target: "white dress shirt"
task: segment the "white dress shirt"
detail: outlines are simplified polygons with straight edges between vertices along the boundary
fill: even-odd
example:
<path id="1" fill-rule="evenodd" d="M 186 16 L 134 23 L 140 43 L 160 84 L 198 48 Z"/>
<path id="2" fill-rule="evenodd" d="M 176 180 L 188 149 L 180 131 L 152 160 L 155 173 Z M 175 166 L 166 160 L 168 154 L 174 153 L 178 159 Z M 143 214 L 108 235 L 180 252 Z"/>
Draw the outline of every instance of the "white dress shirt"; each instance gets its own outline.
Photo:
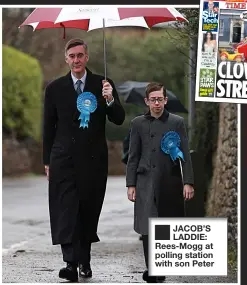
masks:
<path id="1" fill-rule="evenodd" d="M 71 76 L 72 78 L 75 90 L 76 90 L 78 86 L 77 85 L 77 81 L 80 80 L 81 80 L 82 84 L 81 82 L 80 88 L 82 92 L 83 92 L 85 85 L 85 84 L 87 73 L 86 69 L 85 72 L 81 79 L 76 78 L 71 71 Z M 111 106 L 112 105 L 114 101 L 114 96 L 113 98 L 109 103 L 106 99 L 107 106 Z"/>
<path id="2" fill-rule="evenodd" d="M 85 72 L 81 79 L 76 78 L 71 71 L 71 76 L 73 81 L 75 90 L 76 90 L 78 86 L 77 85 L 77 81 L 80 80 L 81 80 L 82 84 L 81 82 L 80 88 L 82 92 L 83 92 L 85 85 L 86 77 L 87 73 L 86 69 Z"/>

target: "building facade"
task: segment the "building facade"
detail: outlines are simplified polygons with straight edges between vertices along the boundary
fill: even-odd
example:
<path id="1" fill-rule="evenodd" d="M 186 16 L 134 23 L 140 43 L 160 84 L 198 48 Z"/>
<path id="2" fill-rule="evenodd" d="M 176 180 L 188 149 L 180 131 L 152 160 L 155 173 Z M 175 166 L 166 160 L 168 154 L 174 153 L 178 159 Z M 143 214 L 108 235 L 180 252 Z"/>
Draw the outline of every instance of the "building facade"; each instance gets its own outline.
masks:
<path id="1" fill-rule="evenodd" d="M 219 47 L 228 47 L 232 44 L 238 43 L 245 37 L 247 37 L 247 22 L 242 20 L 240 17 L 243 11 L 241 10 L 222 9 L 221 11 L 220 9 L 219 26 L 218 34 L 219 36 L 218 40 L 219 42 Z"/>

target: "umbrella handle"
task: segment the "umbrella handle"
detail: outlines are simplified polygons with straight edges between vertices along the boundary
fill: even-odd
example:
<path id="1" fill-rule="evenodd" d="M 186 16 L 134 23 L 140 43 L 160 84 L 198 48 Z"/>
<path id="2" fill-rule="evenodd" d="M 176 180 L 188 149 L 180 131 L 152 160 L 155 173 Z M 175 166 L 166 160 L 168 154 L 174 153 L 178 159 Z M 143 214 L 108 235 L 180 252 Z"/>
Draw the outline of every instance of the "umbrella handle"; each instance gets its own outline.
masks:
<path id="1" fill-rule="evenodd" d="M 107 80 L 107 74 L 106 59 L 106 47 L 105 32 L 105 18 L 103 18 L 103 44 L 104 60 L 104 79 L 105 77 L 104 82 L 108 81 Z M 106 97 L 105 100 L 107 101 Z"/>
<path id="2" fill-rule="evenodd" d="M 103 18 L 103 43 L 104 59 L 104 75 L 106 81 L 107 72 L 106 63 L 106 47 L 105 32 L 105 18 Z"/>
<path id="3" fill-rule="evenodd" d="M 183 171 L 181 160 L 182 159 L 178 158 L 179 160 L 180 168 L 181 174 L 182 182 L 184 185 Z"/>

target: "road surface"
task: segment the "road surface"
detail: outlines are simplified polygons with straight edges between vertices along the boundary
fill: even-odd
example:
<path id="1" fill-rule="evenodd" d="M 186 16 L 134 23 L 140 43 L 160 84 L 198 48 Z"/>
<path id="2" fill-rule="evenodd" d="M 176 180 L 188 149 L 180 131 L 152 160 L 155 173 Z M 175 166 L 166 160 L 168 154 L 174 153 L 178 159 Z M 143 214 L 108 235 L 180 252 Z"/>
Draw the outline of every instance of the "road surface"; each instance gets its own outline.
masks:
<path id="1" fill-rule="evenodd" d="M 47 182 L 46 177 L 24 177 L 26 178 L 3 179 L 3 191 L 2 200 L 3 204 L 2 219 L 2 226 L 3 230 L 2 241 L 3 252 L 2 263 L 2 283 L 60 283 L 65 281 L 58 278 L 58 272 L 60 268 L 64 266 L 59 246 L 52 246 L 51 242 L 48 209 Z M 142 250 L 142 244 L 137 235 L 133 230 L 133 204 L 126 199 L 125 177 L 109 177 L 107 187 L 107 191 L 101 217 L 100 219 L 98 232 L 101 242 L 92 245 L 92 262 L 93 278 L 86 281 L 80 280 L 80 282 L 95 283 L 142 283 L 142 273 L 144 269 L 144 260 Z M 235 274 L 227 277 L 200 277 L 168 276 L 165 283 L 237 283 Z"/>

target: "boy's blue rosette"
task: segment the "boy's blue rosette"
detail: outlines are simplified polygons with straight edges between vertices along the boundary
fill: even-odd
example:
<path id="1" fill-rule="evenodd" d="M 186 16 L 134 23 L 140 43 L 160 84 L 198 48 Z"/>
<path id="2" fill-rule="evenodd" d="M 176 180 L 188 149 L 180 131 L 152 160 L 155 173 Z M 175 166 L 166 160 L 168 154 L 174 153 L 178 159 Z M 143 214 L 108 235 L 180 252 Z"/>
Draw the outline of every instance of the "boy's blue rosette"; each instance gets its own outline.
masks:
<path id="1" fill-rule="evenodd" d="M 90 119 L 90 114 L 94 112 L 96 110 L 97 106 L 97 100 L 95 96 L 95 95 L 90 92 L 84 92 L 80 94 L 77 99 L 77 108 L 80 113 L 81 113 L 78 119 L 79 120 L 81 120 L 80 125 L 79 127 L 88 128 L 88 123 Z"/>
<path id="2" fill-rule="evenodd" d="M 184 160 L 184 156 L 181 150 L 179 149 L 181 140 L 179 135 L 177 132 L 173 131 L 168 131 L 163 137 L 161 141 L 161 148 L 164 153 L 169 154 L 172 160 L 174 161 L 178 158 L 180 158 L 183 160 Z"/>

